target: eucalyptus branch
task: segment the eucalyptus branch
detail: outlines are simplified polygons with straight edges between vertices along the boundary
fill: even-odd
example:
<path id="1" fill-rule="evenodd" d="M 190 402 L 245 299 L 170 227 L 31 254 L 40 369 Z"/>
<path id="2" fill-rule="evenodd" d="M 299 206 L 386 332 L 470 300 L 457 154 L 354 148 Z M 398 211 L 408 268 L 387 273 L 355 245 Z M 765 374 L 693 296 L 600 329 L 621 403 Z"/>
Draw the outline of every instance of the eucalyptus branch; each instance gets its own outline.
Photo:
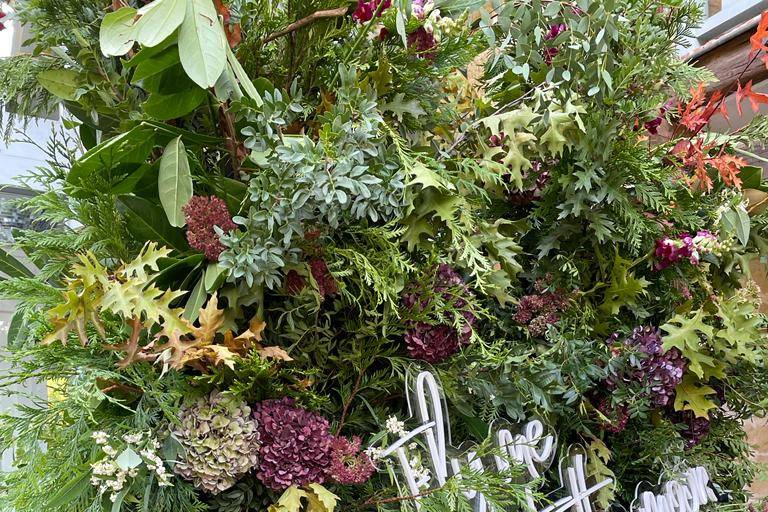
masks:
<path id="1" fill-rule="evenodd" d="M 328 19 L 342 16 L 347 13 L 348 9 L 347 5 L 339 8 L 317 11 L 304 18 L 292 23 L 283 29 L 272 33 L 265 38 L 262 43 L 265 44 L 296 31 L 303 27 L 321 19 Z"/>

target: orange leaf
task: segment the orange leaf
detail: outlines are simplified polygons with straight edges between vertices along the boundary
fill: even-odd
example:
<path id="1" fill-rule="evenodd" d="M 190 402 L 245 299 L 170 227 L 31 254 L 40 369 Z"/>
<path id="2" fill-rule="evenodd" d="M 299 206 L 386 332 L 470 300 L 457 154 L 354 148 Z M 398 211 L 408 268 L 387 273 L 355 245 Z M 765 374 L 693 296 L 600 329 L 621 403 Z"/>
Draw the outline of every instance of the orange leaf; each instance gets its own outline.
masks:
<path id="1" fill-rule="evenodd" d="M 753 55 L 762 50 L 768 51 L 768 46 L 765 45 L 764 41 L 768 36 L 768 11 L 762 12 L 762 15 L 759 24 L 755 33 L 750 38 L 751 51 L 750 54 Z"/>
<path id="2" fill-rule="evenodd" d="M 740 169 L 748 164 L 746 160 L 742 158 L 727 154 L 720 155 L 722 156 L 709 159 L 707 162 L 708 163 L 717 169 L 723 181 L 726 185 L 740 189 L 743 181 L 739 178 Z"/>

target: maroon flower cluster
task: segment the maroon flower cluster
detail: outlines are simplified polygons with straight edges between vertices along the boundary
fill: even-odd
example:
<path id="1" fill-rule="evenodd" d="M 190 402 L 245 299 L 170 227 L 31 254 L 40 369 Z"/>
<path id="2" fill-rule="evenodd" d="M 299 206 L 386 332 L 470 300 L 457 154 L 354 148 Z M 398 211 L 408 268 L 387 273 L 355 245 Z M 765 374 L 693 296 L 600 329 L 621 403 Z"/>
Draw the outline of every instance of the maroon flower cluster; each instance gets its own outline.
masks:
<path id="1" fill-rule="evenodd" d="M 458 331 L 448 319 L 444 317 L 440 323 L 415 322 L 410 325 L 404 336 L 409 356 L 416 359 L 421 359 L 431 363 L 436 363 L 442 361 L 456 353 L 461 347 L 469 343 L 477 318 L 471 312 L 466 310 L 467 301 L 460 296 L 456 296 L 457 292 L 466 297 L 472 294 L 459 274 L 447 264 L 440 264 L 437 269 L 434 282 L 434 292 L 439 295 L 454 308 L 460 310 L 464 320 L 463 324 Z M 419 291 L 407 293 L 403 298 L 404 305 L 411 311 L 418 310 L 423 311 L 429 306 L 429 299 L 425 299 Z"/>
<path id="2" fill-rule="evenodd" d="M 4 30 L 7 28 L 5 24 L 1 21 L 0 22 L 0 31 Z M 7 15 L 7 14 L 1 11 L 0 12 L 0 20 L 4 19 Z"/>
<path id="3" fill-rule="evenodd" d="M 329 270 L 326 262 L 321 259 L 313 259 L 308 262 L 311 274 L 317 285 L 320 295 L 324 298 L 334 295 L 339 292 L 338 285 Z"/>
<path id="4" fill-rule="evenodd" d="M 329 472 L 332 479 L 338 483 L 345 485 L 352 485 L 361 484 L 367 481 L 376 469 L 368 455 L 360 450 L 361 446 L 361 439 L 355 435 L 351 440 L 343 437 L 335 437 L 331 444 L 331 460 Z"/>
<path id="5" fill-rule="evenodd" d="M 680 235 L 676 238 L 671 238 L 667 236 L 660 240 L 657 240 L 654 253 L 656 260 L 655 269 L 662 270 L 681 261 L 687 260 L 694 265 L 698 265 L 702 254 L 716 252 L 720 249 L 718 240 L 713 234 L 706 230 L 700 231 L 694 236 L 686 233 Z"/>
<path id="6" fill-rule="evenodd" d="M 532 163 L 532 169 L 523 172 L 523 179 L 524 183 L 530 183 L 527 187 L 522 190 L 517 190 L 509 194 L 510 203 L 520 206 L 525 206 L 537 200 L 541 199 L 544 188 L 549 184 L 551 176 L 547 170 L 542 170 L 542 163 L 537 161 Z"/>
<path id="7" fill-rule="evenodd" d="M 699 417 L 695 415 L 692 411 L 681 411 L 675 413 L 672 420 L 679 424 L 683 424 L 685 427 L 680 433 L 685 441 L 685 448 L 690 449 L 697 445 L 707 437 L 710 431 L 710 422 L 709 418 Z"/>
<path id="8" fill-rule="evenodd" d="M 416 50 L 418 56 L 432 61 L 436 55 L 437 42 L 433 32 L 422 26 L 416 30 L 407 35 L 407 39 L 408 47 Z"/>
<path id="9" fill-rule="evenodd" d="M 360 23 L 364 23 L 372 19 L 378 9 L 378 16 L 381 16 L 382 12 L 391 6 L 391 0 L 384 0 L 380 3 L 379 0 L 358 0 L 358 4 L 353 14 L 353 18 Z M 378 6 L 384 4 L 380 7 Z"/>
<path id="10" fill-rule="evenodd" d="M 615 406 L 611 404 L 610 398 L 606 397 L 602 397 L 598 402 L 596 408 L 609 420 L 601 423 L 603 430 L 614 433 L 619 433 L 625 430 L 630 417 L 628 407 L 622 404 Z"/>
<path id="11" fill-rule="evenodd" d="M 548 32 L 544 36 L 544 40 L 550 40 L 554 39 L 559 35 L 567 30 L 567 24 L 552 24 Z M 549 47 L 544 50 L 543 54 L 545 61 L 547 65 L 551 65 L 553 59 L 559 52 L 558 48 L 554 47 Z"/>
<path id="12" fill-rule="evenodd" d="M 666 407 L 674 396 L 676 387 L 681 383 L 687 362 L 678 349 L 674 347 L 664 353 L 661 334 L 658 328 L 647 326 L 635 328 L 625 341 L 625 345 L 634 347 L 645 356 L 630 364 L 629 378 L 637 382 L 644 383 L 650 387 L 651 400 L 656 407 Z"/>
<path id="13" fill-rule="evenodd" d="M 257 477 L 267 487 L 278 492 L 293 485 L 304 486 L 313 483 L 321 484 L 330 479 L 342 484 L 356 484 L 365 482 L 373 472 L 373 464 L 366 454 L 360 451 L 360 441 L 357 437 L 351 440 L 331 435 L 329 422 L 319 414 L 296 406 L 293 399 L 286 397 L 276 400 L 268 400 L 258 403 L 254 408 L 253 415 L 259 426 L 260 459 Z"/>
<path id="14" fill-rule="evenodd" d="M 513 318 L 519 323 L 527 326 L 529 331 L 532 336 L 541 336 L 545 333 L 548 326 L 557 322 L 560 318 L 559 313 L 567 309 L 569 302 L 569 297 L 560 291 L 550 292 L 546 290 L 546 280 L 536 280 L 535 289 L 537 293 L 524 296 L 520 299 L 516 312 Z"/>
<path id="15" fill-rule="evenodd" d="M 217 261 L 221 253 L 225 250 L 225 246 L 221 243 L 219 235 L 214 228 L 218 227 L 225 233 L 237 228 L 232 220 L 225 202 L 216 196 L 193 196 L 183 209 L 187 225 L 187 240 L 193 249 L 203 252 L 208 260 Z"/>

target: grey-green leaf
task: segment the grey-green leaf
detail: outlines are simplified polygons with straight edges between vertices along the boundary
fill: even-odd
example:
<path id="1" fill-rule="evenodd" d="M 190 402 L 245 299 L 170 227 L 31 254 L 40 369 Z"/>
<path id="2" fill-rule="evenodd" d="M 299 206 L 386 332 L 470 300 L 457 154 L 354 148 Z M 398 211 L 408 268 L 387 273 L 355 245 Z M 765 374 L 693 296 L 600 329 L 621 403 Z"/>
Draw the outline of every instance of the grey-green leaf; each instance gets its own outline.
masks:
<path id="1" fill-rule="evenodd" d="M 146 7 L 151 7 L 136 23 L 135 37 L 138 42 L 145 46 L 151 47 L 159 44 L 174 32 L 184 21 L 188 6 L 189 0 L 156 0 Z"/>
<path id="2" fill-rule="evenodd" d="M 137 14 L 136 8 L 128 7 L 124 7 L 113 12 L 106 14 L 102 22 L 100 29 L 99 41 L 102 53 L 107 56 L 117 56 L 126 54 L 131 48 L 135 41 L 135 27 L 134 20 Z"/>
<path id="3" fill-rule="evenodd" d="M 207 295 L 205 288 L 204 277 L 201 276 L 191 293 L 188 299 L 182 316 L 191 322 L 193 322 L 198 319 L 200 309 L 205 302 Z"/>
<path id="4" fill-rule="evenodd" d="M 158 182 L 159 198 L 170 224 L 175 227 L 181 227 L 185 225 L 185 219 L 182 209 L 192 197 L 193 191 L 193 186 L 188 159 L 185 147 L 180 136 L 170 142 L 166 147 L 160 163 Z"/>
<path id="5" fill-rule="evenodd" d="M 189 0 L 187 11 L 179 33 L 179 40 L 178 44 L 181 63 L 189 77 L 203 89 L 213 87 L 223 71 L 227 59 L 226 54 L 227 42 L 225 33 L 218 20 L 217 14 L 211 0 Z"/>

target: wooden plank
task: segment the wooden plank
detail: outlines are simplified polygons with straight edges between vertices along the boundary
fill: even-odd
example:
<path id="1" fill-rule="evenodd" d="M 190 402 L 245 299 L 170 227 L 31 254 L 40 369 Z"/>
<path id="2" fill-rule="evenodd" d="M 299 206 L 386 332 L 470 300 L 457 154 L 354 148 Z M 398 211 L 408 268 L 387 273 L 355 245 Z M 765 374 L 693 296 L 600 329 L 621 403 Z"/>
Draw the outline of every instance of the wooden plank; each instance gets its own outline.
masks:
<path id="1" fill-rule="evenodd" d="M 695 60 L 696 65 L 703 66 L 712 71 L 719 81 L 712 84 L 707 88 L 708 92 L 722 90 L 726 95 L 736 90 L 738 81 L 744 84 L 751 80 L 755 83 L 768 78 L 768 70 L 765 63 L 759 57 L 753 60 L 750 56 L 750 49 L 749 38 L 753 31 L 749 30 L 699 56 Z"/>

